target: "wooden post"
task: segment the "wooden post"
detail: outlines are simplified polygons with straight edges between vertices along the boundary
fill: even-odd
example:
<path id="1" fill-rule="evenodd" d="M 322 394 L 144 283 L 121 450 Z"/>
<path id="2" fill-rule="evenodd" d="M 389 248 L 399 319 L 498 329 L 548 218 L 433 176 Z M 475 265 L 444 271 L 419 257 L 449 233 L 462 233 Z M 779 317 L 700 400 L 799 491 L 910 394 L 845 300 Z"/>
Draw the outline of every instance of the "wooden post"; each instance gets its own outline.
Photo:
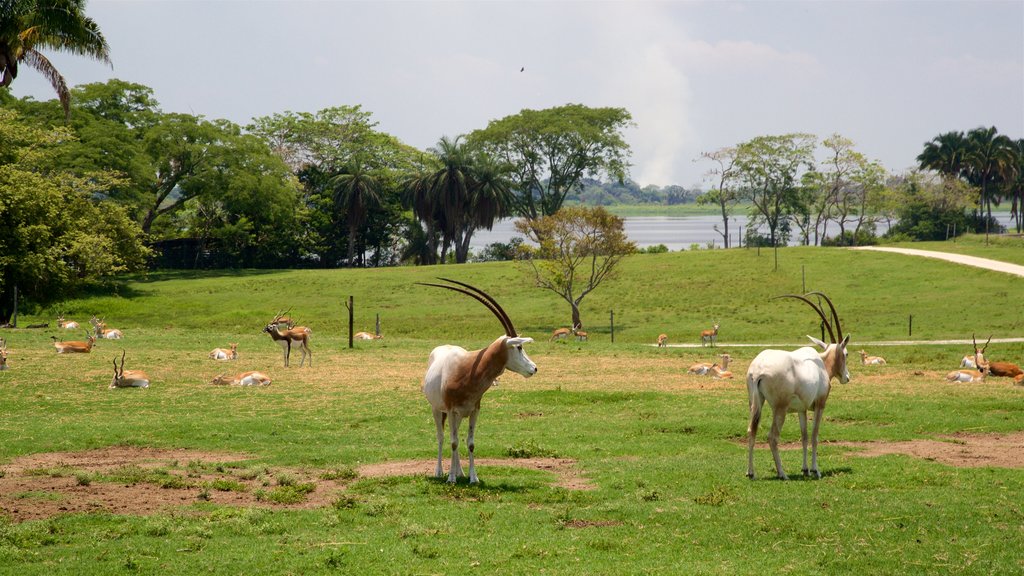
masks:
<path id="1" fill-rule="evenodd" d="M 348 311 L 348 348 L 354 348 L 353 337 L 354 315 L 354 297 L 350 295 L 347 303 L 345 304 Z"/>
<path id="2" fill-rule="evenodd" d="M 912 315 L 908 315 L 908 336 L 912 336 Z"/>
<path id="3" fill-rule="evenodd" d="M 614 343 L 614 311 L 610 309 L 610 326 L 611 342 Z"/>
<path id="4" fill-rule="evenodd" d="M 378 312 L 376 315 L 375 331 L 375 335 L 379 337 L 381 334 L 380 319 L 380 315 Z"/>

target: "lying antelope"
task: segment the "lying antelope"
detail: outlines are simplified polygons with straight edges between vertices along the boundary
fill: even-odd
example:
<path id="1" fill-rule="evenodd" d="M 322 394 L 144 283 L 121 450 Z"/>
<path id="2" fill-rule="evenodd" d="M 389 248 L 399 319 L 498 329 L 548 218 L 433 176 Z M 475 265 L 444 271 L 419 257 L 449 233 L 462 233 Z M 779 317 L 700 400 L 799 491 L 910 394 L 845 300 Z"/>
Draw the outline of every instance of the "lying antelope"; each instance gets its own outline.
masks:
<path id="1" fill-rule="evenodd" d="M 887 363 L 885 359 L 881 357 L 877 356 L 869 356 L 865 350 L 860 350 L 859 353 L 861 357 L 862 365 L 884 365 Z"/>
<path id="2" fill-rule="evenodd" d="M 961 369 L 950 372 L 946 375 L 946 379 L 951 382 L 982 382 L 984 381 L 988 371 L 984 367 L 980 370 L 966 369 Z"/>
<path id="3" fill-rule="evenodd" d="M 56 337 L 51 337 L 54 341 L 54 345 L 58 354 L 65 353 L 90 353 L 95 343 L 96 339 L 94 335 L 90 335 L 86 331 L 87 341 L 70 341 L 66 342 L 62 341 L 57 341 Z"/>
<path id="4" fill-rule="evenodd" d="M 667 347 L 667 342 L 668 338 L 667 334 L 661 333 L 657 338 L 657 346 L 660 347 Z"/>
<path id="5" fill-rule="evenodd" d="M 6 370 L 8 369 L 7 360 L 8 356 L 8 352 L 7 345 L 5 339 L 0 338 L 0 371 Z"/>
<path id="6" fill-rule="evenodd" d="M 708 375 L 713 366 L 720 366 L 720 370 L 727 370 L 729 362 L 731 361 L 731 357 L 727 352 L 720 355 L 721 360 L 720 363 L 701 362 L 692 364 L 688 370 L 688 373 L 698 375 Z"/>
<path id="7" fill-rule="evenodd" d="M 462 473 L 458 450 L 459 441 L 458 430 L 462 419 L 468 417 L 469 427 L 467 438 L 470 483 L 478 483 L 474 460 L 475 430 L 482 397 L 506 369 L 530 378 L 538 369 L 523 350 L 523 345 L 532 342 L 532 338 L 518 336 L 510 318 L 493 298 L 478 288 L 454 280 L 438 278 L 445 282 L 456 285 L 421 283 L 423 285 L 447 289 L 472 297 L 482 304 L 499 320 L 505 332 L 484 349 L 472 351 L 453 345 L 438 346 L 431 351 L 423 384 L 423 391 L 431 406 L 435 423 L 438 448 L 435 476 L 443 477 L 442 464 L 445 420 L 449 418 L 451 454 L 448 482 L 453 484 Z"/>
<path id="8" fill-rule="evenodd" d="M 711 346 L 714 347 L 716 343 L 719 328 L 719 324 L 716 322 L 711 330 L 703 330 L 701 333 L 701 337 L 702 347 L 710 343 Z"/>
<path id="9" fill-rule="evenodd" d="M 711 369 L 709 371 L 709 375 L 714 378 L 721 379 L 733 379 L 733 373 L 721 367 L 717 363 L 712 365 Z"/>
<path id="10" fill-rule="evenodd" d="M 1010 362 L 992 362 L 985 359 L 983 353 L 987 348 L 988 343 L 991 341 L 992 336 L 990 336 L 984 347 L 976 354 L 975 363 L 980 369 L 993 376 L 1013 378 L 1016 384 L 1024 382 L 1024 373 L 1018 365 Z M 974 341 L 975 348 L 977 352 L 976 341 Z M 971 339 L 974 340 L 973 334 Z"/>
<path id="11" fill-rule="evenodd" d="M 817 446 L 819 429 L 833 378 L 845 384 L 850 378 L 847 366 L 847 348 L 849 336 L 843 337 L 839 318 L 830 299 L 819 292 L 811 292 L 802 296 L 789 294 L 777 297 L 795 298 L 808 304 L 821 318 L 831 340 L 830 344 L 809 336 L 810 340 L 823 349 L 821 353 L 810 347 L 804 347 L 792 352 L 779 350 L 764 350 L 753 360 L 747 372 L 748 397 L 750 401 L 750 422 L 748 428 L 748 477 L 754 479 L 753 451 L 763 405 L 766 400 L 772 408 L 773 420 L 768 439 L 779 479 L 787 479 L 779 456 L 778 441 L 787 412 L 798 412 L 800 420 L 804 476 L 812 473 L 819 479 L 821 474 L 817 464 Z M 814 422 L 811 436 L 812 456 L 810 469 L 807 463 L 807 410 L 814 410 Z M 808 294 L 821 296 L 829 305 L 835 329 L 820 307 L 807 298 Z"/>
<path id="12" fill-rule="evenodd" d="M 149 386 L 150 379 L 143 371 L 137 370 L 124 371 L 125 352 L 123 349 L 120 369 L 119 371 L 116 356 L 113 360 L 114 370 L 114 376 L 109 388 L 125 388 L 129 387 L 146 388 Z"/>
<path id="13" fill-rule="evenodd" d="M 57 317 L 57 324 L 58 328 L 67 329 L 75 329 L 79 328 L 79 324 L 74 321 L 66 321 L 64 315 L 62 314 Z"/>
<path id="14" fill-rule="evenodd" d="M 300 368 L 304 365 L 307 354 L 309 355 L 310 367 L 312 366 L 312 355 L 309 346 L 309 340 L 311 336 L 311 330 L 306 327 L 298 326 L 281 331 L 279 326 L 281 323 L 281 315 L 279 314 L 269 323 L 265 327 L 262 331 L 269 334 L 275 342 L 277 342 L 282 346 L 284 358 L 284 363 L 285 367 L 289 366 L 290 351 L 293 345 L 298 345 L 302 354 L 300 362 Z"/>
<path id="15" fill-rule="evenodd" d="M 567 339 L 572 332 L 569 328 L 563 328 L 565 327 L 554 330 L 549 340 L 550 341 L 562 340 Z"/>
<path id="16" fill-rule="evenodd" d="M 106 323 L 94 316 L 89 322 L 94 326 L 95 335 L 99 338 L 106 339 L 119 339 L 123 338 L 123 333 L 117 329 L 109 329 L 106 327 Z"/>
<path id="17" fill-rule="evenodd" d="M 271 378 L 263 373 L 256 371 L 250 371 L 231 376 L 225 374 L 221 374 L 212 379 L 210 383 L 216 385 L 258 386 L 266 386 L 271 384 Z"/>
<path id="18" fill-rule="evenodd" d="M 354 339 L 359 340 L 370 340 L 381 339 L 384 337 L 381 335 L 377 335 L 372 333 L 366 332 L 360 332 L 354 333 Z"/>
<path id="19" fill-rule="evenodd" d="M 237 343 L 229 343 L 229 349 L 216 348 L 208 354 L 208 358 L 223 361 L 228 360 L 237 360 Z"/>

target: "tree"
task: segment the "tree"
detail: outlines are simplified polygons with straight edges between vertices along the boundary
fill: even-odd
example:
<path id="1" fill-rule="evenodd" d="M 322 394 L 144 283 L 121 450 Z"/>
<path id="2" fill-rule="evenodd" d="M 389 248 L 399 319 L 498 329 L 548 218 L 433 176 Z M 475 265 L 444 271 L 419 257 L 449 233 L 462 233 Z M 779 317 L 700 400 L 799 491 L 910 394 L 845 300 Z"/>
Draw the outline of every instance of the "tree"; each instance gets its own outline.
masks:
<path id="1" fill-rule="evenodd" d="M 556 293 L 570 305 L 573 328 L 583 327 L 579 307 L 583 299 L 607 278 L 611 277 L 622 258 L 636 250 L 636 245 L 625 236 L 623 220 L 601 208 L 575 206 L 564 208 L 553 215 L 542 217 L 534 221 L 523 219 L 516 221 L 516 229 L 537 246 L 525 249 L 538 286 Z"/>
<path id="2" fill-rule="evenodd" d="M 19 63 L 24 63 L 40 72 L 50 82 L 58 96 L 67 118 L 70 114 L 70 93 L 64 78 L 40 50 L 49 49 L 87 56 L 109 64 L 109 47 L 97 24 L 84 14 L 85 0 L 4 0 L 0 5 L 4 12 L 0 18 L 0 87 L 8 87 L 17 76 Z"/>
<path id="3" fill-rule="evenodd" d="M 751 222 L 763 222 L 768 226 L 770 243 L 775 249 L 775 269 L 778 265 L 777 250 L 779 242 L 780 226 L 799 204 L 797 194 L 800 180 L 801 170 L 813 168 L 813 153 L 817 138 L 808 134 L 787 134 L 778 136 L 760 136 L 738 146 L 735 163 L 735 167 L 740 188 L 740 197 L 753 203 Z"/>
<path id="4" fill-rule="evenodd" d="M 366 220 L 370 208 L 381 204 L 380 191 L 380 184 L 365 162 L 357 158 L 347 165 L 342 173 L 333 178 L 336 205 L 343 210 L 348 227 L 348 247 L 347 260 L 349 268 L 354 266 L 354 260 L 356 240 L 359 229 Z"/>
<path id="5" fill-rule="evenodd" d="M 617 180 L 625 179 L 630 151 L 621 131 L 633 124 L 629 112 L 622 108 L 592 108 L 577 104 L 568 105 L 542 110 L 523 109 L 520 113 L 490 122 L 487 127 L 469 134 L 469 142 L 512 167 L 512 187 L 516 193 L 513 209 L 517 214 L 530 220 L 554 214 L 560 209 L 568 193 L 577 190 L 584 176 L 606 174 Z"/>
<path id="6" fill-rule="evenodd" d="M 710 152 L 701 153 L 701 158 L 714 162 L 716 166 L 708 171 L 704 176 L 717 179 L 717 187 L 698 197 L 697 204 L 717 204 L 721 213 L 723 224 L 723 230 L 714 229 L 723 236 L 723 244 L 725 248 L 730 248 L 729 218 L 732 208 L 738 200 L 737 192 L 732 186 L 735 173 L 736 149 L 729 147 Z"/>
<path id="7" fill-rule="evenodd" d="M 969 181 L 980 189 L 979 206 L 985 216 L 985 225 L 986 243 L 988 240 L 990 223 L 992 219 L 991 209 L 994 193 L 997 189 L 994 185 L 1000 176 L 1013 167 L 1016 161 L 1014 141 L 1004 135 L 998 135 L 996 127 L 972 129 L 967 135 L 968 147 L 967 160 Z"/>
<path id="8" fill-rule="evenodd" d="M 897 211 L 898 221 L 889 228 L 886 237 L 903 238 L 915 240 L 945 240 L 952 229 L 962 233 L 976 226 L 977 213 L 973 221 L 966 211 L 966 207 L 970 205 L 975 192 L 967 183 L 962 180 L 941 175 L 922 173 L 913 173 L 896 182 L 893 187 L 899 199 Z"/>

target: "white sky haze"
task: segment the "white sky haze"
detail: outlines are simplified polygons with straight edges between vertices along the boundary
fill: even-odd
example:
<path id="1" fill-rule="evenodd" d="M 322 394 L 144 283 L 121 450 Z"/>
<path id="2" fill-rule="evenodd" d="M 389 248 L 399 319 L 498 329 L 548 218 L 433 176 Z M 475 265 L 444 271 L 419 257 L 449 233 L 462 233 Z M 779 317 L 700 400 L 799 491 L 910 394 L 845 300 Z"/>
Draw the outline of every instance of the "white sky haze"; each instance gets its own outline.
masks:
<path id="1" fill-rule="evenodd" d="M 896 173 L 912 167 L 925 142 L 942 132 L 993 125 L 1014 139 L 1024 138 L 1024 1 L 612 2 L 434 2 L 90 0 L 85 10 L 100 26 L 110 44 L 113 68 L 80 57 L 49 54 L 71 86 L 117 78 L 150 86 L 164 111 L 192 113 L 247 124 L 252 118 L 287 111 L 314 111 L 330 106 L 359 104 L 372 113 L 381 129 L 420 149 L 434 145 L 441 136 L 465 133 L 526 108 L 540 109 L 570 103 L 627 108 L 637 125 L 626 133 L 633 150 L 631 176 L 641 184 L 696 186 L 711 163 L 696 161 L 700 154 L 763 135 L 805 131 L 823 138 L 835 132 L 854 140 L 857 149 Z M 13 95 L 52 99 L 52 90 L 39 74 L 26 68 L 12 86 Z"/>

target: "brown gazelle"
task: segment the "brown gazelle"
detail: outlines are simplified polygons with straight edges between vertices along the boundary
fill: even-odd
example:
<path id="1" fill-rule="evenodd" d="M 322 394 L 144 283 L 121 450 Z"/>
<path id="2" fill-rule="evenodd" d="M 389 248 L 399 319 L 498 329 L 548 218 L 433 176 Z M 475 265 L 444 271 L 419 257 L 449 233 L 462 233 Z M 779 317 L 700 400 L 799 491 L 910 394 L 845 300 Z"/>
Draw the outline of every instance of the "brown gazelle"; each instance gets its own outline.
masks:
<path id="1" fill-rule="evenodd" d="M 692 364 L 688 370 L 689 374 L 702 375 L 709 375 L 713 366 L 717 366 L 721 370 L 727 370 L 732 357 L 727 353 L 720 354 L 720 363 L 700 362 Z"/>
<path id="2" fill-rule="evenodd" d="M 79 328 L 79 324 L 74 321 L 66 321 L 64 315 L 60 314 L 57 319 L 57 324 L 58 328 L 67 329 L 75 329 Z"/>
<path id="3" fill-rule="evenodd" d="M 991 334 L 984 347 L 983 346 L 979 352 L 974 339 L 974 335 L 972 335 L 976 352 L 975 363 L 978 368 L 991 376 L 1013 378 L 1015 382 L 1019 384 L 1024 382 L 1024 371 L 1016 364 L 1009 362 L 993 362 L 984 358 L 984 352 L 991 341 Z"/>
<path id="4" fill-rule="evenodd" d="M 578 342 L 588 341 L 588 333 L 582 329 L 574 330 L 574 334 Z"/>
<path id="5" fill-rule="evenodd" d="M 285 367 L 289 366 L 290 353 L 293 346 L 298 346 L 302 354 L 300 361 L 300 368 L 304 365 L 307 354 L 309 355 L 310 368 L 312 365 L 312 355 L 309 346 L 309 342 L 311 335 L 311 331 L 308 327 L 298 326 L 281 331 L 280 326 L 283 317 L 280 312 L 271 322 L 266 325 L 263 331 L 269 334 L 275 342 L 279 343 L 282 347 Z"/>
<path id="6" fill-rule="evenodd" d="M 225 374 L 221 374 L 211 380 L 210 384 L 219 385 L 257 386 L 266 386 L 271 384 L 271 378 L 265 374 L 258 371 L 249 371 L 240 374 L 229 376 Z"/>
<path id="7" fill-rule="evenodd" d="M 150 380 L 144 371 L 137 370 L 124 371 L 125 352 L 123 349 L 121 363 L 119 370 L 116 356 L 113 361 L 114 367 L 114 376 L 110 385 L 110 389 L 117 388 L 127 388 L 131 387 L 142 388 L 148 388 Z"/>
<path id="8" fill-rule="evenodd" d="M 217 348 L 210 352 L 208 356 L 211 359 L 224 361 L 233 360 L 237 360 L 238 356 L 237 351 L 238 343 L 229 343 L 229 349 Z"/>
<path id="9" fill-rule="evenodd" d="M 97 338 L 106 339 L 119 339 L 123 338 L 123 333 L 117 329 L 108 329 L 106 323 L 94 315 L 90 322 L 94 328 L 95 334 Z"/>
<path id="10" fill-rule="evenodd" d="M 667 342 L 668 338 L 667 334 L 661 333 L 657 338 L 657 346 L 660 347 L 667 347 Z"/>
<path id="11" fill-rule="evenodd" d="M 90 353 L 94 345 L 96 340 L 95 336 L 86 332 L 87 340 L 85 341 L 57 341 L 56 337 L 51 337 L 54 341 L 54 345 L 58 354 L 65 353 Z"/>
<path id="12" fill-rule="evenodd" d="M 353 336 L 354 339 L 359 340 L 370 340 L 383 339 L 383 335 L 376 335 L 376 334 L 363 331 L 359 332 L 356 332 Z"/>
<path id="13" fill-rule="evenodd" d="M 717 336 L 719 328 L 719 324 L 716 322 L 711 330 L 702 330 L 701 335 L 702 347 L 710 343 L 713 348 L 716 344 Z"/>
<path id="14" fill-rule="evenodd" d="M 8 351 L 6 341 L 5 339 L 0 338 L 0 371 L 7 370 L 8 368 L 7 362 L 8 356 Z"/>
<path id="15" fill-rule="evenodd" d="M 452 290 L 476 299 L 498 318 L 505 332 L 484 349 L 472 351 L 453 345 L 438 346 L 431 351 L 423 384 L 423 391 L 431 406 L 436 428 L 438 449 L 435 476 L 443 477 L 442 464 L 445 420 L 450 418 L 451 462 L 448 477 L 448 483 L 454 483 L 462 473 L 458 450 L 459 441 L 458 430 L 462 419 L 468 416 L 469 426 L 467 440 L 469 463 L 469 483 L 478 483 L 474 458 L 475 429 L 482 397 L 506 369 L 530 378 L 538 369 L 523 350 L 523 344 L 533 342 L 532 338 L 518 336 L 510 318 L 493 298 L 478 288 L 454 280 L 438 278 L 450 284 L 421 283 L 419 284 Z"/>
<path id="16" fill-rule="evenodd" d="M 563 340 L 567 339 L 572 332 L 569 328 L 562 327 L 554 330 L 550 338 L 550 341 Z"/>
<path id="17" fill-rule="evenodd" d="M 879 356 L 869 356 L 865 350 L 860 350 L 859 353 L 861 357 L 862 365 L 883 365 L 887 364 L 886 360 Z"/>

